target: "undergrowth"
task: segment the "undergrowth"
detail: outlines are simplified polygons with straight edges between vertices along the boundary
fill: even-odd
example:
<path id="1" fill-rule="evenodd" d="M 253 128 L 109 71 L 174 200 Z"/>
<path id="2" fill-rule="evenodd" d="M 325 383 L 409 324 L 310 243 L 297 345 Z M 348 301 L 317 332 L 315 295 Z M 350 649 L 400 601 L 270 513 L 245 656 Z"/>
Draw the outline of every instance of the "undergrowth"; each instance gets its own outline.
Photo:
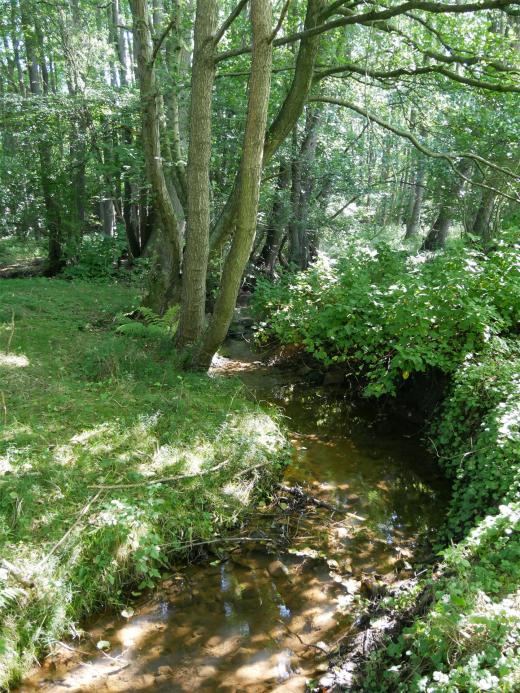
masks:
<path id="1" fill-rule="evenodd" d="M 285 457 L 285 443 L 273 412 L 268 413 L 246 398 L 238 382 L 177 371 L 165 319 L 151 331 L 145 324 L 138 334 L 128 334 L 126 318 L 114 318 L 137 304 L 133 290 L 127 286 L 38 279 L 0 282 L 0 559 L 0 688 L 20 677 L 37 656 L 58 638 L 74 633 L 79 620 L 99 607 L 118 605 L 153 585 L 173 558 L 185 555 L 194 541 L 211 538 L 240 520 L 258 497 L 268 489 Z M 152 483 L 155 478 L 183 477 L 162 483 Z M 98 488 L 103 485 L 120 485 L 124 488 Z"/>
<path id="2" fill-rule="evenodd" d="M 274 338 L 282 343 L 300 346 L 326 366 L 343 362 L 346 371 L 364 378 L 366 396 L 395 394 L 400 384 L 414 373 L 436 369 L 449 375 L 454 373 L 469 353 L 479 353 L 493 336 L 511 330 L 520 319 L 520 279 L 519 246 L 514 233 L 508 233 L 498 242 L 494 252 L 487 256 L 475 249 L 460 246 L 432 257 L 422 254 L 412 256 L 383 244 L 373 247 L 354 243 L 342 258 L 332 259 L 323 256 L 305 272 L 285 275 L 279 284 L 260 279 L 253 304 L 259 319 L 257 337 L 261 342 Z"/>
<path id="3" fill-rule="evenodd" d="M 520 311 L 520 268 L 517 232 L 502 235 L 489 256 L 462 244 L 435 255 L 411 255 L 384 245 L 373 247 L 353 244 L 337 261 L 323 257 L 306 272 L 286 276 L 278 286 L 261 280 L 255 299 L 260 341 L 276 340 L 305 349 L 326 366 L 343 362 L 346 372 L 362 377 L 367 397 L 398 393 L 402 383 L 415 373 L 436 369 L 449 377 L 448 393 L 427 434 L 442 467 L 452 482 L 452 497 L 444 530 L 446 548 L 441 552 L 439 576 L 424 578 L 421 585 L 433 593 L 431 604 L 398 638 L 375 650 L 359 676 L 358 689 L 372 693 L 398 692 L 459 693 L 520 690 L 520 348 L 517 340 Z M 397 613 L 403 609 L 398 600 L 387 599 L 386 607 Z"/>

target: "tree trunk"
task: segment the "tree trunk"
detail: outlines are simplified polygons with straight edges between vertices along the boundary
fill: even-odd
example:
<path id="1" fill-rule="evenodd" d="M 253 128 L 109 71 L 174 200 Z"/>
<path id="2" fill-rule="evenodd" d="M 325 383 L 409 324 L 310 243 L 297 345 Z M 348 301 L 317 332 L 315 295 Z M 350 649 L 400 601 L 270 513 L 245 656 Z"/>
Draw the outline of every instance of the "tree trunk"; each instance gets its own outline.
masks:
<path id="1" fill-rule="evenodd" d="M 294 71 L 294 77 L 288 93 L 277 115 L 266 134 L 263 155 L 263 165 L 266 166 L 286 138 L 294 128 L 303 110 L 312 82 L 320 35 L 312 35 L 301 40 Z M 211 252 L 219 252 L 232 233 L 236 223 L 240 195 L 239 186 L 239 177 L 237 177 L 232 191 L 223 209 L 212 230 L 210 238 Z M 305 31 L 313 28 L 320 23 L 320 14 L 325 4 L 325 0 L 308 0 L 304 27 Z"/>
<path id="2" fill-rule="evenodd" d="M 154 67 L 152 60 L 153 50 L 150 19 L 145 0 L 130 0 L 134 28 L 135 56 L 137 61 L 140 93 L 143 145 L 147 172 L 151 184 L 154 201 L 158 214 L 161 231 L 160 243 L 162 247 L 155 266 L 155 276 L 151 279 L 155 289 L 148 297 L 147 304 L 158 313 L 163 313 L 172 297 L 180 294 L 181 236 L 173 205 L 166 183 L 161 152 L 159 100 Z"/>
<path id="3" fill-rule="evenodd" d="M 213 35 L 217 27 L 218 10 L 216 0 L 198 0 L 197 5 L 194 32 L 194 54 L 191 87 L 190 133 L 187 172 L 188 194 L 188 214 L 186 234 L 186 244 L 183 263 L 182 296 L 177 342 L 180 347 L 195 343 L 202 335 L 205 319 L 206 279 L 209 251 L 210 207 L 210 180 L 212 93 L 215 72 L 214 55 L 215 47 Z"/>
<path id="4" fill-rule="evenodd" d="M 55 274 L 62 268 L 62 248 L 60 212 L 53 187 L 52 172 L 52 162 L 51 143 L 45 138 L 40 135 L 38 142 L 38 150 L 41 188 L 45 207 L 45 217 L 48 236 L 48 248 L 49 274 Z M 33 16 L 26 0 L 20 4 L 21 23 L 24 35 L 29 78 L 30 92 L 33 97 L 40 97 L 41 91 L 40 74 L 36 48 L 34 40 L 35 34 L 34 28 L 29 22 L 29 17 Z"/>
<path id="5" fill-rule="evenodd" d="M 294 266 L 294 268 L 302 269 L 302 263 L 300 237 L 300 212 L 301 190 L 301 163 L 299 153 L 297 127 L 293 130 L 292 143 L 291 176 L 291 211 L 290 220 L 288 226 L 288 239 L 289 245 L 288 258 L 289 264 Z"/>
<path id="6" fill-rule="evenodd" d="M 231 322 L 243 273 L 250 254 L 255 233 L 262 170 L 264 146 L 271 78 L 272 50 L 272 13 L 270 0 L 251 0 L 251 16 L 253 35 L 253 45 L 248 105 L 239 178 L 239 199 L 236 228 L 231 247 L 224 264 L 220 288 L 211 320 L 203 336 L 201 345 L 194 357 L 193 366 L 207 370 L 215 353 L 224 340 Z"/>
<path id="7" fill-rule="evenodd" d="M 452 186 L 441 205 L 439 212 L 433 225 L 423 242 L 421 248 L 422 251 L 430 251 L 442 249 L 444 248 L 450 227 L 456 212 L 460 194 L 464 186 L 465 180 L 458 176 L 454 181 Z M 465 159 L 458 166 L 458 170 L 463 176 L 467 175 L 472 165 Z"/>
<path id="8" fill-rule="evenodd" d="M 410 195 L 410 203 L 407 218 L 406 227 L 405 240 L 415 237 L 419 232 L 422 207 L 424 196 L 425 162 L 421 156 L 417 164 L 414 183 Z"/>
<path id="9" fill-rule="evenodd" d="M 290 169 L 287 161 L 281 160 L 276 187 L 275 195 L 267 228 L 265 242 L 256 264 L 260 268 L 268 275 L 273 277 L 275 268 L 282 239 L 287 221 L 286 217 L 288 213 L 287 202 L 283 197 L 289 185 L 290 179 Z"/>
<path id="10" fill-rule="evenodd" d="M 472 234 L 479 237 L 484 246 L 488 245 L 491 239 L 491 218 L 495 207 L 496 193 L 492 190 L 483 189 L 480 204 L 472 226 Z"/>
<path id="11" fill-rule="evenodd" d="M 310 245 L 311 235 L 308 229 L 308 213 L 310 200 L 313 188 L 312 167 L 316 153 L 319 117 L 319 113 L 314 109 L 308 109 L 304 136 L 300 149 L 297 145 L 297 139 L 293 138 L 292 187 L 291 193 L 292 209 L 291 221 L 288 228 L 289 247 L 289 263 L 302 270 L 308 268 L 310 257 Z"/>
<path id="12" fill-rule="evenodd" d="M 119 0 L 112 0 L 112 18 L 113 29 L 111 33 L 111 36 L 115 51 L 118 57 L 120 67 L 119 74 L 119 82 L 121 87 L 127 86 L 126 70 L 127 64 L 126 49 L 124 37 L 124 31 L 121 27 L 120 7 Z"/>

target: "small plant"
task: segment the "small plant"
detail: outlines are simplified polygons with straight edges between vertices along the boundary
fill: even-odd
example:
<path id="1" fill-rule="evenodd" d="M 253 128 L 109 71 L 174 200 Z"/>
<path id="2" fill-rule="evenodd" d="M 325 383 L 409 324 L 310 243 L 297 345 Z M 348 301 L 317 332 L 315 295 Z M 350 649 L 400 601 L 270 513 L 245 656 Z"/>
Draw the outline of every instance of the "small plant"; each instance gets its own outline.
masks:
<path id="1" fill-rule="evenodd" d="M 126 240 L 123 233 L 110 237 L 95 233 L 83 235 L 80 239 L 70 240 L 65 248 L 65 255 L 68 264 L 62 273 L 63 278 L 81 280 L 112 280 L 118 271 L 118 262 L 126 250 Z"/>

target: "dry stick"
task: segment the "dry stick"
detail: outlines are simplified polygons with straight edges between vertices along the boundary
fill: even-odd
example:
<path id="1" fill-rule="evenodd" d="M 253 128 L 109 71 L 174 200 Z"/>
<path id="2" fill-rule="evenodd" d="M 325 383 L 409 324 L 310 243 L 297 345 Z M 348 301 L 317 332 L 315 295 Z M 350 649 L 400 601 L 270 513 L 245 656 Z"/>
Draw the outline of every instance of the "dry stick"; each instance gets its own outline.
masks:
<path id="1" fill-rule="evenodd" d="M 41 567 L 55 552 L 63 544 L 73 531 L 78 525 L 81 519 L 88 511 L 92 505 L 97 499 L 100 495 L 102 491 L 98 491 L 83 507 L 79 513 L 75 521 L 67 531 L 62 537 L 52 548 L 45 557 L 37 566 L 37 568 Z"/>
<path id="2" fill-rule="evenodd" d="M 8 338 L 6 349 L 6 353 L 9 354 L 11 344 L 15 330 L 15 315 L 14 310 L 12 310 L 11 325 L 11 331 Z"/>
<path id="3" fill-rule="evenodd" d="M 27 588 L 32 588 L 34 585 L 34 583 L 26 578 L 17 567 L 5 559 L 0 559 L 0 566 L 7 570 L 11 574 L 13 578 L 23 586 Z"/>
<path id="4" fill-rule="evenodd" d="M 4 424 L 6 427 L 7 423 L 7 408 L 6 403 L 5 396 L 3 391 L 0 391 L 1 398 L 2 402 L 2 407 L 4 418 Z"/>
<path id="5" fill-rule="evenodd" d="M 180 544 L 180 548 L 184 548 L 197 546 L 201 546 L 225 542 L 239 543 L 240 542 L 263 542 L 276 544 L 277 543 L 275 539 L 267 537 L 220 537 L 220 538 L 205 540 L 197 542 L 187 542 Z"/>
<path id="6" fill-rule="evenodd" d="M 90 658 L 96 653 L 90 653 L 84 650 L 81 650 L 68 645 L 62 641 L 56 641 L 56 644 L 58 644 L 64 648 L 76 654 L 79 654 L 86 657 Z M 103 656 L 112 661 L 118 664 L 121 664 L 121 660 L 119 659 L 126 651 L 122 653 L 118 657 L 113 657 L 107 653 L 102 650 L 98 650 Z M 109 672 L 112 674 L 116 673 L 121 670 L 128 667 L 131 663 L 125 661 L 121 667 L 117 671 Z"/>
<path id="7" fill-rule="evenodd" d="M 320 500 L 304 492 L 298 487 L 289 487 L 279 483 L 278 487 L 282 491 L 300 498 L 306 502 L 314 505 L 318 507 L 324 508 L 339 514 L 343 514 L 361 521 L 365 521 L 365 518 L 339 507 Z"/>
<path id="8" fill-rule="evenodd" d="M 107 485 L 90 485 L 89 488 L 96 489 L 121 489 L 136 488 L 144 486 L 163 483 L 167 483 L 178 480 L 190 478 L 193 478 L 217 471 L 225 466 L 229 463 L 229 459 L 208 470 L 203 470 L 196 473 L 184 474 L 168 477 L 156 478 L 135 483 L 127 483 Z"/>

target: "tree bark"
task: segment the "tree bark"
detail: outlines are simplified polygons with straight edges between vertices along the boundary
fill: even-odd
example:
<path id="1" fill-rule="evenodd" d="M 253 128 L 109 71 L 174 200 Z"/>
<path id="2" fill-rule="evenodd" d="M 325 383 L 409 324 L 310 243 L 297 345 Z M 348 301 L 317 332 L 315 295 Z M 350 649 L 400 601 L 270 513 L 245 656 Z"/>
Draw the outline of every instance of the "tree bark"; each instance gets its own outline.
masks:
<path id="1" fill-rule="evenodd" d="M 166 182 L 161 151 L 159 100 L 154 67 L 152 61 L 153 49 L 150 18 L 145 0 L 129 0 L 133 18 L 134 48 L 138 70 L 144 154 L 148 176 L 150 181 L 155 205 L 157 209 L 161 231 L 160 243 L 161 247 L 160 259 L 156 263 L 155 270 L 156 274 L 152 278 L 153 290 L 147 298 L 148 305 L 159 313 L 163 313 L 169 302 L 180 294 L 181 238 L 179 226 Z"/>
<path id="2" fill-rule="evenodd" d="M 38 140 L 38 150 L 41 188 L 45 207 L 45 215 L 48 238 L 48 248 L 49 274 L 56 274 L 62 267 L 62 247 L 60 211 L 53 187 L 52 174 L 52 155 L 50 141 L 40 136 Z M 31 12 L 26 0 L 20 4 L 20 14 L 25 43 L 27 62 L 29 77 L 30 92 L 33 97 L 41 97 L 41 90 L 40 73 L 35 42 L 34 43 L 35 29 L 31 25 L 29 19 Z"/>
<path id="3" fill-rule="evenodd" d="M 464 186 L 465 181 L 461 177 L 457 177 L 454 181 L 448 193 L 442 203 L 440 209 L 433 225 L 423 242 L 421 248 L 422 251 L 428 251 L 439 250 L 444 248 L 449 230 L 456 212 L 457 207 L 460 194 Z M 458 167 L 458 171 L 465 177 L 472 166 L 468 161 L 464 160 Z"/>
<path id="4" fill-rule="evenodd" d="M 267 165 L 280 146 L 293 129 L 303 110 L 312 82 L 316 58 L 320 39 L 319 35 L 314 35 L 301 40 L 296 61 L 293 80 L 288 93 L 277 115 L 266 134 L 263 155 L 263 166 Z M 219 252 L 232 234 L 236 222 L 240 195 L 239 186 L 239 176 L 237 177 L 231 193 L 223 209 L 212 230 L 210 238 L 211 252 Z M 304 31 L 314 28 L 319 22 L 319 16 L 325 4 L 325 0 L 307 0 L 307 6 L 304 27 Z"/>
<path id="5" fill-rule="evenodd" d="M 479 237 L 485 247 L 491 241 L 491 219 L 494 210 L 497 194 L 492 190 L 483 190 L 481 200 L 472 227 L 472 234 Z"/>
<path id="6" fill-rule="evenodd" d="M 255 233 L 261 178 L 271 79 L 272 49 L 272 13 L 270 0 L 251 0 L 251 16 L 253 35 L 253 47 L 247 116 L 245 128 L 242 157 L 239 175 L 239 195 L 236 228 L 231 247 L 225 261 L 220 287 L 212 317 L 203 337 L 201 345 L 194 356 L 193 366 L 207 370 L 215 353 L 224 340 L 231 322 L 243 273 L 251 251 Z"/>
<path id="7" fill-rule="evenodd" d="M 196 342 L 202 335 L 205 319 L 206 279 L 209 251 L 210 207 L 210 178 L 212 95 L 215 70 L 214 57 L 215 45 L 213 36 L 217 28 L 218 9 L 216 0 L 198 0 L 197 5 L 194 32 L 194 54 L 191 87 L 190 133 L 187 172 L 188 193 L 186 241 L 183 264 L 182 297 L 177 342 L 180 347 Z"/>
<path id="8" fill-rule="evenodd" d="M 405 240 L 411 239 L 417 235 L 419 231 L 424 195 L 425 165 L 424 159 L 422 157 L 418 160 L 415 174 L 415 178 L 412 190 L 410 194 L 410 203 L 407 218 L 406 227 Z"/>
<path id="9" fill-rule="evenodd" d="M 275 195 L 267 228 L 265 241 L 261 252 L 256 263 L 258 267 L 264 271 L 269 276 L 273 277 L 280 247 L 287 221 L 288 209 L 287 200 L 284 199 L 285 192 L 289 186 L 290 180 L 290 170 L 287 160 L 281 160 L 276 186 Z"/>
<path id="10" fill-rule="evenodd" d="M 291 197 L 292 205 L 292 213 L 288 231 L 289 245 L 289 262 L 302 271 L 308 267 L 310 258 L 310 247 L 311 235 L 308 229 L 308 215 L 310 200 L 313 188 L 312 167 L 316 153 L 319 117 L 317 110 L 309 108 L 307 115 L 304 137 L 299 149 L 296 137 L 293 142 L 292 183 Z"/>

